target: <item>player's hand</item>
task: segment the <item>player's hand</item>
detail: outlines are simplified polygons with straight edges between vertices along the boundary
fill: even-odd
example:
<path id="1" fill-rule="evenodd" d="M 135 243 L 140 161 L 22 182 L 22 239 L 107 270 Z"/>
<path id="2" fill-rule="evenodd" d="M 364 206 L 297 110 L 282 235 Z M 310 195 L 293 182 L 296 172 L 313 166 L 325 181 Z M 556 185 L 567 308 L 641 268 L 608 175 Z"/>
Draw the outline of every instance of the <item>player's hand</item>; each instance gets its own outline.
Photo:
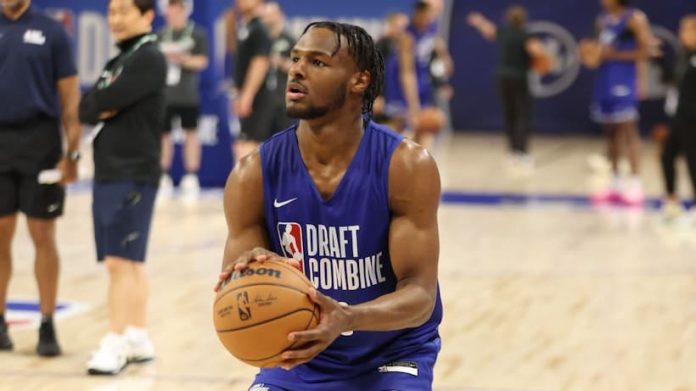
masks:
<path id="1" fill-rule="evenodd" d="M 467 23 L 470 25 L 474 27 L 478 26 L 483 19 L 483 17 L 481 13 L 477 12 L 470 12 L 467 16 Z"/>
<path id="2" fill-rule="evenodd" d="M 253 97 L 250 98 L 242 94 L 240 94 L 238 98 L 235 102 L 235 109 L 236 115 L 240 118 L 245 118 L 251 115 L 252 111 Z"/>
<path id="3" fill-rule="evenodd" d="M 60 161 L 56 167 L 62 173 L 61 177 L 60 184 L 64 186 L 65 185 L 76 181 L 78 175 L 77 162 L 69 159 L 64 159 L 60 160 Z"/>
<path id="4" fill-rule="evenodd" d="M 257 247 L 252 250 L 245 252 L 234 261 L 224 268 L 220 274 L 219 279 L 214 289 L 215 292 L 218 292 L 229 278 L 235 271 L 240 271 L 246 269 L 251 262 L 264 262 L 269 260 L 273 260 L 285 262 L 300 270 L 300 265 L 298 260 L 284 258 L 273 252 L 261 247 Z"/>
<path id="5" fill-rule="evenodd" d="M 102 112 L 99 114 L 98 119 L 104 121 L 102 120 L 107 120 L 117 115 L 118 111 L 116 110 L 111 110 L 113 111 L 108 111 Z"/>
<path id="6" fill-rule="evenodd" d="M 320 307 L 320 320 L 318 325 L 314 329 L 290 333 L 288 337 L 296 348 L 293 350 L 288 350 L 282 353 L 282 362 L 278 365 L 287 370 L 310 361 L 329 346 L 342 332 L 349 331 L 351 322 L 351 318 L 350 311 L 347 305 L 343 305 L 331 298 L 319 292 L 314 288 L 310 288 L 308 295 L 312 301 Z"/>

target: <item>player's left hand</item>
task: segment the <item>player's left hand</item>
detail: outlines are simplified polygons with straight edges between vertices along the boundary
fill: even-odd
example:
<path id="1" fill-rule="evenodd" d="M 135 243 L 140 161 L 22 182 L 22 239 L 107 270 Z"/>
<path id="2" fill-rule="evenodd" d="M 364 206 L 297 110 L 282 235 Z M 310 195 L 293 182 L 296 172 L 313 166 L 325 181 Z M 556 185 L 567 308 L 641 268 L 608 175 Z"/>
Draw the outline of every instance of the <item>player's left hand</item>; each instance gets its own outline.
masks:
<path id="1" fill-rule="evenodd" d="M 284 369 L 289 370 L 299 365 L 306 363 L 310 361 L 329 346 L 342 332 L 349 331 L 351 320 L 350 312 L 348 306 L 343 305 L 331 298 L 319 292 L 314 288 L 310 288 L 308 295 L 312 301 L 320 307 L 320 320 L 318 325 L 314 329 L 303 331 L 290 333 L 288 338 L 297 348 L 293 350 L 287 350 L 282 355 L 283 361 L 278 365 Z"/>

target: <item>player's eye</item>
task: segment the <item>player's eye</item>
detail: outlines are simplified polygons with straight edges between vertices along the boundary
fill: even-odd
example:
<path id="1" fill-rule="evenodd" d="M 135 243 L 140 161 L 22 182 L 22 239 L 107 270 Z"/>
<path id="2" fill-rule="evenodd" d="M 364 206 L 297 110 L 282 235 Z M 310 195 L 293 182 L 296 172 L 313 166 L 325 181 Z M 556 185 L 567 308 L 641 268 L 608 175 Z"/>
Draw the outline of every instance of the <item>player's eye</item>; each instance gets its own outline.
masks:
<path id="1" fill-rule="evenodd" d="M 300 62 L 299 61 L 299 57 L 293 56 L 295 57 L 291 57 L 291 61 L 294 63 Z"/>
<path id="2" fill-rule="evenodd" d="M 312 64 L 318 67 L 323 67 L 327 65 L 321 61 L 315 59 L 315 60 L 312 61 Z"/>

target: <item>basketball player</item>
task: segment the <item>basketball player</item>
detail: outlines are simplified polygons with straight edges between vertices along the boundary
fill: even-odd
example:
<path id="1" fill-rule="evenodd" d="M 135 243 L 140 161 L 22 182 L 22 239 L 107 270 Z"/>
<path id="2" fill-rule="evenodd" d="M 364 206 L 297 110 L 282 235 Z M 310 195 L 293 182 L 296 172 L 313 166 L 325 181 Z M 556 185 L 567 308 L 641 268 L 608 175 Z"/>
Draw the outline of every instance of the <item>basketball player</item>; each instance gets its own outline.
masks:
<path id="1" fill-rule="evenodd" d="M 664 147 L 661 160 L 665 184 L 666 196 L 664 209 L 665 215 L 668 219 L 678 216 L 681 211 L 681 203 L 676 192 L 676 176 L 675 159 L 677 155 L 681 153 L 685 155 L 690 176 L 693 192 L 693 197 L 696 197 L 696 14 L 683 17 L 680 27 L 680 37 L 684 50 L 677 68 L 676 74 L 678 97 L 676 110 L 671 131 L 664 143 Z"/>
<path id="2" fill-rule="evenodd" d="M 0 351 L 13 349 L 4 316 L 7 291 L 12 271 L 11 247 L 19 212 L 26 214 L 28 230 L 35 250 L 34 270 L 39 290 L 40 311 L 42 318 L 36 351 L 41 356 L 56 356 L 61 354 L 53 323 L 58 286 L 59 258 L 56 243 L 56 219 L 63 213 L 64 197 L 64 184 L 74 181 L 77 175 L 77 162 L 80 157 L 78 146 L 81 132 L 77 111 L 79 99 L 79 83 L 69 38 L 63 26 L 32 7 L 30 0 L 0 0 L 0 11 Z M 40 171 L 57 168 L 62 172 L 62 183 L 42 184 L 37 180 Z M 67 149 L 63 151 L 60 126 L 62 121 Z"/>
<path id="3" fill-rule="evenodd" d="M 648 58 L 651 39 L 650 25 L 644 13 L 629 6 L 632 0 L 600 0 L 604 11 L 597 19 L 599 54 L 599 66 L 596 79 L 591 110 L 593 119 L 602 125 L 608 138 L 608 157 L 612 164 L 613 178 L 610 187 L 592 195 L 593 202 L 617 198 L 630 205 L 641 205 L 644 197 L 639 175 L 640 151 L 640 139 L 637 127 L 638 113 L 638 97 L 637 62 Z M 618 165 L 621 151 L 626 151 L 632 175 L 624 187 L 620 182 Z"/>
<path id="4" fill-rule="evenodd" d="M 98 262 L 103 261 L 109 274 L 108 295 L 109 331 L 87 364 L 89 375 L 116 375 L 129 363 L 153 360 L 155 353 L 146 328 L 148 282 L 145 259 L 155 200 L 161 173 L 160 160 L 161 135 L 166 100 L 165 93 L 167 69 L 166 61 L 158 46 L 156 34 L 152 34 L 152 25 L 155 15 L 155 0 L 110 0 L 108 7 L 108 24 L 121 52 L 108 62 L 94 87 L 84 94 L 80 106 L 80 120 L 89 124 L 103 123 L 103 128 L 93 142 L 95 169 L 92 212 Z"/>
<path id="5" fill-rule="evenodd" d="M 397 40 L 394 55 L 386 59 L 386 75 L 384 91 L 385 103 L 385 114 L 393 119 L 402 119 L 397 121 L 411 127 L 414 131 L 414 141 L 421 143 L 427 142 L 426 133 L 418 125 L 418 118 L 422 108 L 434 106 L 433 99 L 433 89 L 431 83 L 430 64 L 433 52 L 437 52 L 437 56 L 446 66 L 446 74 L 452 74 L 452 61 L 444 42 L 437 34 L 437 25 L 433 9 L 428 1 L 418 1 L 414 7 L 410 24 Z M 400 132 L 405 129 L 395 129 Z"/>
<path id="6" fill-rule="evenodd" d="M 316 289 L 310 289 L 309 296 L 320 308 L 320 323 L 315 329 L 291 333 L 288 337 L 296 347 L 283 353 L 281 368 L 261 369 L 251 389 L 272 391 L 309 389 L 334 390 L 430 390 L 433 377 L 433 368 L 440 346 L 438 331 L 442 310 L 437 281 L 437 270 L 439 249 L 437 215 L 440 192 L 439 174 L 434 160 L 423 147 L 370 120 L 373 102 L 380 90 L 383 77 L 382 60 L 370 36 L 361 27 L 333 22 L 317 22 L 309 25 L 293 50 L 286 99 L 288 115 L 300 119 L 299 124 L 274 136 L 234 168 L 226 186 L 224 203 L 229 232 L 218 289 L 234 270 L 242 270 L 248 263 L 279 257 L 283 252 L 279 228 L 292 224 L 305 252 L 301 261 L 287 260 L 305 273 Z"/>

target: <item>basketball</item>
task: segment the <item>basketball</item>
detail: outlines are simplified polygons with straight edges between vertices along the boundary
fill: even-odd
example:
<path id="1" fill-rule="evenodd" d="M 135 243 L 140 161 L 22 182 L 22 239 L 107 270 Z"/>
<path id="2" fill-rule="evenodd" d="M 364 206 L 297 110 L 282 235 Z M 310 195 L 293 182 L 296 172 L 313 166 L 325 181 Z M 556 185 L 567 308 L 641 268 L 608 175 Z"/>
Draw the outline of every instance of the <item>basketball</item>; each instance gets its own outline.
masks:
<path id="1" fill-rule="evenodd" d="M 439 132 L 442 127 L 444 127 L 446 119 L 444 113 L 440 109 L 432 107 L 426 107 L 421 110 L 417 117 L 416 123 L 414 127 L 416 132 L 431 133 L 435 133 Z"/>
<path id="2" fill-rule="evenodd" d="M 227 350 L 238 359 L 250 365 L 258 367 L 274 367 L 281 361 L 281 353 L 293 346 L 288 339 L 289 333 L 313 328 L 318 324 L 319 308 L 306 295 L 312 285 L 302 273 L 293 267 L 281 261 L 252 262 L 244 271 L 235 271 L 216 296 L 213 308 L 213 320 L 218 337 Z"/>
<path id="3" fill-rule="evenodd" d="M 536 73 L 542 76 L 546 75 L 550 73 L 553 67 L 553 62 L 552 58 L 548 55 L 544 54 L 545 55 L 539 55 L 532 57 L 531 66 L 532 70 Z"/>

